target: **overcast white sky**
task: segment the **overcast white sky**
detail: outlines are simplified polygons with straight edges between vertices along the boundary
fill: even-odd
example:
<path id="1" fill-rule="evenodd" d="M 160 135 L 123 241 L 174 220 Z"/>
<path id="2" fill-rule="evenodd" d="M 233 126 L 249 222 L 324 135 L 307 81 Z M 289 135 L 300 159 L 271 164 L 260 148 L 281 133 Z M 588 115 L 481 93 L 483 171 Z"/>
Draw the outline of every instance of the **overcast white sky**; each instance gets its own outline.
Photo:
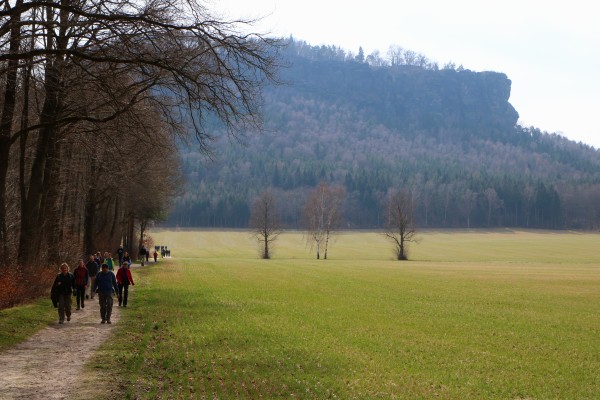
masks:
<path id="1" fill-rule="evenodd" d="M 390 45 L 397 45 L 423 54 L 442 65 L 450 61 L 475 71 L 491 70 L 505 73 L 512 82 L 510 102 L 520 114 L 520 123 L 526 126 L 534 126 L 549 132 L 557 132 L 573 140 L 600 147 L 600 24 L 595 2 L 587 0 L 573 0 L 560 2 L 553 0 L 507 0 L 499 1 L 465 0 L 372 0 L 363 2 L 334 0 L 209 0 L 208 7 L 234 17 L 264 17 L 255 29 L 276 36 L 293 36 L 314 45 L 337 45 L 356 54 L 360 45 L 367 55 L 376 49 L 385 55 Z"/>

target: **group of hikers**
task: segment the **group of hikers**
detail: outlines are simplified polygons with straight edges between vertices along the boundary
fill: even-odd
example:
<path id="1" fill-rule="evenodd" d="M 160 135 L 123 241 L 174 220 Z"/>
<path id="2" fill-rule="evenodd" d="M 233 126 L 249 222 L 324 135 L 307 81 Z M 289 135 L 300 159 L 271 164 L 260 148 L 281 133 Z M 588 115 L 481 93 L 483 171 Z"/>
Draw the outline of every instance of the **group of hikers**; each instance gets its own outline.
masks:
<path id="1" fill-rule="evenodd" d="M 71 272 L 68 264 L 63 262 L 60 266 L 60 271 L 56 277 L 51 290 L 51 298 L 54 305 L 58 310 L 59 324 L 63 324 L 65 320 L 70 322 L 72 311 L 72 296 L 76 297 L 77 310 L 85 309 L 85 300 L 94 298 L 97 293 L 99 299 L 101 322 L 111 324 L 111 317 L 113 305 L 113 294 L 117 294 L 119 306 L 127 307 L 129 285 L 134 285 L 130 269 L 131 259 L 128 252 L 119 247 L 118 251 L 119 261 L 119 267 L 115 275 L 114 270 L 115 264 L 111 253 L 105 252 L 103 256 L 101 252 L 90 255 L 86 264 L 81 258 L 76 268 Z"/>
<path id="2" fill-rule="evenodd" d="M 143 246 L 139 249 L 139 254 L 141 258 L 141 265 L 144 266 L 144 257 L 146 262 L 150 261 L 149 260 L 150 254 L 151 256 L 150 250 L 148 250 Z M 155 249 L 152 255 L 154 259 L 154 262 L 157 262 L 158 252 L 157 253 L 158 247 L 159 246 L 155 246 Z M 164 259 L 166 252 L 165 246 L 160 246 L 161 250 L 161 254 Z"/>

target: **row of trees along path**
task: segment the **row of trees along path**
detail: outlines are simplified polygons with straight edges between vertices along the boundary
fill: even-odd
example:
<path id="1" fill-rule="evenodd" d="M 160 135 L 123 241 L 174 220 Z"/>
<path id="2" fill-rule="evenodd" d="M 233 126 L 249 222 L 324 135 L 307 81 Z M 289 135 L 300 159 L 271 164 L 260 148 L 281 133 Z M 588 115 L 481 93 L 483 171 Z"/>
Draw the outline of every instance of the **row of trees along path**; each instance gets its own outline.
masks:
<path id="1" fill-rule="evenodd" d="M 100 324 L 99 304 L 97 295 L 93 300 L 89 298 L 85 303 L 85 308 L 76 312 L 74 302 L 71 320 L 59 326 L 58 322 L 40 331 L 24 342 L 0 354 L 0 364 L 3 370 L 0 376 L 0 400 L 22 399 L 32 400 L 67 399 L 73 398 L 75 394 L 83 396 L 81 385 L 84 365 L 94 356 L 95 352 L 111 335 L 116 324 L 119 320 L 121 307 L 114 305 L 111 318 L 112 324 Z M 130 287 L 130 292 L 135 287 Z"/>

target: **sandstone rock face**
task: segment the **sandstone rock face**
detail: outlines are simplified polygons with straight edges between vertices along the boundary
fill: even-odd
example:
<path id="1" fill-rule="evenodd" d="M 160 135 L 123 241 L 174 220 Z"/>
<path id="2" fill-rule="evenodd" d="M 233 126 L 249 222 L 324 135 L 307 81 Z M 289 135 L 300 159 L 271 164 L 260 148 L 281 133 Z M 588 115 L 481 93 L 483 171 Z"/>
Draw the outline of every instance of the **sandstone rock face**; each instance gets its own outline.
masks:
<path id="1" fill-rule="evenodd" d="M 514 131 L 519 115 L 509 101 L 512 83 L 504 73 L 488 71 L 482 72 L 448 69 L 434 70 L 411 66 L 372 68 L 365 64 L 328 61 L 312 61 L 300 58 L 293 60 L 292 67 L 284 73 L 291 86 L 272 88 L 270 95 L 282 98 L 295 95 L 335 104 L 352 109 L 359 115 L 366 115 L 392 129 L 401 131 L 409 135 L 422 134 L 436 136 L 457 135 L 461 137 L 475 135 L 479 137 L 500 137 Z"/>

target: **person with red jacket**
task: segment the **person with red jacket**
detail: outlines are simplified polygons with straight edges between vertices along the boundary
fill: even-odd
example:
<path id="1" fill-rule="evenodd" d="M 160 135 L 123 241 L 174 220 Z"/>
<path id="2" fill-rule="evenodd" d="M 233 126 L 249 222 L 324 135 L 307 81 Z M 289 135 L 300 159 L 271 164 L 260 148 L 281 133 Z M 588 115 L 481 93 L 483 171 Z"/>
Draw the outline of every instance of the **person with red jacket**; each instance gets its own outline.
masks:
<path id="1" fill-rule="evenodd" d="M 116 276 L 118 287 L 118 296 L 119 306 L 127 307 L 128 297 L 128 289 L 129 285 L 134 285 L 128 261 L 124 261 L 121 266 L 118 270 Z"/>
<path id="2" fill-rule="evenodd" d="M 86 287 L 89 281 L 89 274 L 84 262 L 82 258 L 79 261 L 79 265 L 74 269 L 73 274 L 75 278 L 75 286 L 76 296 L 77 310 L 84 309 L 84 303 Z"/>

